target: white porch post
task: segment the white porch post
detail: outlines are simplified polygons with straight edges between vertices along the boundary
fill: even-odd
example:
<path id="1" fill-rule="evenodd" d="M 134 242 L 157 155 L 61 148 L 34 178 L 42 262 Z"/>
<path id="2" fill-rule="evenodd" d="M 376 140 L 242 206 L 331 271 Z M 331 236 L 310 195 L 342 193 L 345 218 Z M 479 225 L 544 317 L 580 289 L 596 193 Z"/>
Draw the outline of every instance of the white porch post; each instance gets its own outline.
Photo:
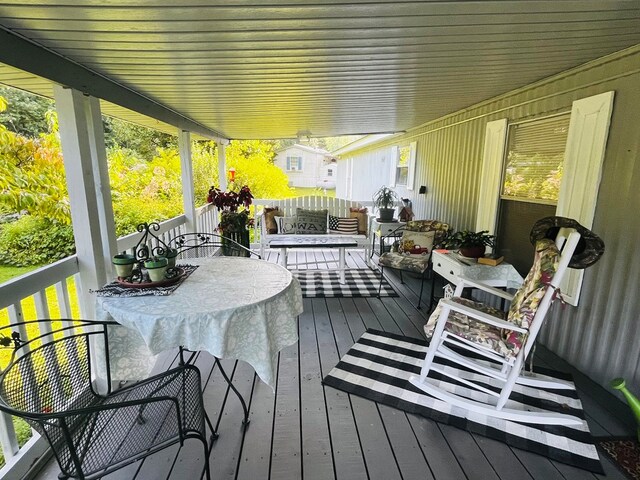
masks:
<path id="1" fill-rule="evenodd" d="M 181 175 L 184 211 L 186 219 L 186 228 L 187 232 L 195 232 L 197 226 L 194 185 L 193 172 L 191 153 L 191 140 L 189 131 L 180 131 L 178 135 L 178 141 L 181 164 Z"/>
<path id="2" fill-rule="evenodd" d="M 107 283 L 109 262 L 104 257 L 110 257 L 115 239 L 115 233 L 108 178 L 102 126 L 97 99 L 90 99 L 78 91 L 55 85 L 54 90 L 66 176 L 82 290 L 79 294 L 81 312 L 84 318 L 95 318 L 94 304 L 88 294 L 89 289 L 96 289 Z"/>
<path id="3" fill-rule="evenodd" d="M 101 237 L 103 241 L 103 260 L 105 267 L 106 277 L 105 282 L 113 277 L 112 257 L 117 253 L 117 239 L 109 176 L 102 118 L 99 99 L 94 97 L 83 96 L 88 125 L 89 144 L 91 152 L 92 169 L 94 173 L 94 180 L 98 212 L 99 216 Z"/>
<path id="4" fill-rule="evenodd" d="M 218 158 L 219 180 L 219 186 L 220 190 L 225 191 L 227 188 L 226 157 L 225 148 L 229 141 L 220 139 L 218 142 Z"/>

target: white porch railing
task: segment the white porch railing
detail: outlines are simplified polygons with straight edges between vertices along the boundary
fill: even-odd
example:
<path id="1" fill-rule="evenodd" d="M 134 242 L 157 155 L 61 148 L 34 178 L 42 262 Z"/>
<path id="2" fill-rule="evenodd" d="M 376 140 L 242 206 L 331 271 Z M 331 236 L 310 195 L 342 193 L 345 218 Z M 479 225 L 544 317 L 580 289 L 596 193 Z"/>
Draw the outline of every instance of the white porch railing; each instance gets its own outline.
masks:
<path id="1" fill-rule="evenodd" d="M 26 320 L 57 318 L 81 318 L 82 312 L 73 309 L 72 305 L 78 305 L 77 298 L 89 292 L 84 292 L 80 280 L 78 258 L 74 255 L 11 280 L 0 286 L 0 322 L 7 320 L 10 324 Z M 32 431 L 32 438 L 20 449 L 11 416 L 0 412 L 0 445 L 4 454 L 6 463 L 0 470 L 0 478 L 22 478 L 36 461 L 44 455 L 48 448 L 46 443 L 36 432 Z M 160 230 L 155 232 L 162 241 L 167 242 L 171 238 L 186 232 L 186 217 L 182 215 L 160 223 Z M 211 205 L 206 205 L 196 210 L 196 230 L 200 232 L 213 232 L 218 223 L 216 209 Z M 141 235 L 137 232 L 117 239 L 117 249 L 121 252 L 131 250 L 137 243 Z M 35 306 L 35 316 L 31 315 L 25 319 L 24 308 L 30 304 Z"/>

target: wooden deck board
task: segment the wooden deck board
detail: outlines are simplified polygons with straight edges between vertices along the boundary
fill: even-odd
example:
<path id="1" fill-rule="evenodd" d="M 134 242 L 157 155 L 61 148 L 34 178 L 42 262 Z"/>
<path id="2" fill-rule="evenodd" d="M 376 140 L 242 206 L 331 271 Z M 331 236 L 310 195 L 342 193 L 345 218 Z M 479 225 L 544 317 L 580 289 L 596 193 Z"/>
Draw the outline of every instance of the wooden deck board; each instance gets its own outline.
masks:
<path id="1" fill-rule="evenodd" d="M 239 401 L 228 389 L 210 354 L 202 353 L 197 358 L 205 387 L 205 405 L 215 425 L 223 405 L 224 410 L 219 422 L 219 438 L 212 449 L 211 466 L 214 479 L 254 480 L 307 479 L 311 480 L 420 479 L 450 480 L 465 479 L 536 480 L 623 479 L 615 466 L 603 458 L 606 476 L 595 475 L 504 444 L 324 386 L 321 380 L 368 327 L 424 339 L 422 327 L 428 315 L 427 308 L 415 309 L 421 279 L 405 275 L 404 284 L 391 272 L 385 272 L 400 295 L 396 298 L 320 298 L 304 300 L 304 311 L 299 320 L 300 341 L 280 353 L 276 394 L 256 377 L 251 367 L 241 362 L 224 361 L 223 365 L 250 406 L 251 422 L 246 431 L 242 428 L 242 413 Z M 539 365 L 573 372 L 592 429 L 595 435 L 634 434 L 633 419 L 621 402 L 550 352 L 539 347 Z M 108 476 L 108 480 L 198 479 L 203 466 L 200 443 L 190 440 L 180 450 L 176 445 Z M 298 268 L 335 268 L 338 256 L 337 250 L 290 251 L 291 259 L 307 263 Z M 348 268 L 367 268 L 362 253 L 348 251 L 347 262 Z M 53 480 L 59 471 L 53 462 L 36 478 Z M 175 354 L 162 356 L 156 368 L 167 368 L 175 359 Z M 279 250 L 267 250 L 266 257 L 271 261 L 279 261 Z M 424 284 L 427 297 L 431 286 L 428 279 Z"/>

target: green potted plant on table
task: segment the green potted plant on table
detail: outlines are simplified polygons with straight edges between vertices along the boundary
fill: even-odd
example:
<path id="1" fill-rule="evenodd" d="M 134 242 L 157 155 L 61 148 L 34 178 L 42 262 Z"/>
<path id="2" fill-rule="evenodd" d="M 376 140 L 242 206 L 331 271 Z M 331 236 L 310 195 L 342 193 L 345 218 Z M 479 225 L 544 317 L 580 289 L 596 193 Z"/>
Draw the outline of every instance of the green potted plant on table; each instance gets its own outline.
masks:
<path id="1" fill-rule="evenodd" d="M 158 282 L 165 279 L 165 276 L 168 265 L 168 259 L 165 257 L 152 257 L 144 262 L 144 266 L 147 270 L 149 277 L 152 282 Z"/>
<path id="2" fill-rule="evenodd" d="M 378 220 L 381 222 L 392 222 L 395 211 L 395 208 L 399 200 L 399 198 L 395 191 L 383 185 L 373 196 L 373 203 L 378 209 Z"/>
<path id="3" fill-rule="evenodd" d="M 460 254 L 466 257 L 473 258 L 478 258 L 484 256 L 485 250 L 487 246 L 493 248 L 495 244 L 495 236 L 488 233 L 488 231 L 473 232 L 466 230 L 458 231 L 447 237 L 444 243 L 446 248 L 453 249 L 458 249 Z"/>

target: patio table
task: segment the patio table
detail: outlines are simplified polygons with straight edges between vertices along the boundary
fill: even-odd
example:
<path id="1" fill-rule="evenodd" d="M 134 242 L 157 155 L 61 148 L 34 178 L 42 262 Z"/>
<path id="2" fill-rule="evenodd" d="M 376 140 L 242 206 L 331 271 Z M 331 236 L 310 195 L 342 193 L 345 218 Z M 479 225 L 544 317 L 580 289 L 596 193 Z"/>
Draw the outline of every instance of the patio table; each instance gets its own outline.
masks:
<path id="1" fill-rule="evenodd" d="M 109 328 L 109 356 L 113 379 L 137 379 L 146 377 L 154 363 L 149 357 L 180 346 L 192 351 L 207 351 L 217 358 L 239 359 L 248 362 L 265 383 L 275 389 L 278 352 L 297 341 L 297 317 L 303 310 L 301 289 L 298 281 L 290 272 L 278 265 L 257 259 L 232 257 L 217 257 L 189 260 L 190 264 L 200 265 L 170 296 L 96 297 L 96 315 L 99 320 L 118 322 L 122 327 Z"/>

